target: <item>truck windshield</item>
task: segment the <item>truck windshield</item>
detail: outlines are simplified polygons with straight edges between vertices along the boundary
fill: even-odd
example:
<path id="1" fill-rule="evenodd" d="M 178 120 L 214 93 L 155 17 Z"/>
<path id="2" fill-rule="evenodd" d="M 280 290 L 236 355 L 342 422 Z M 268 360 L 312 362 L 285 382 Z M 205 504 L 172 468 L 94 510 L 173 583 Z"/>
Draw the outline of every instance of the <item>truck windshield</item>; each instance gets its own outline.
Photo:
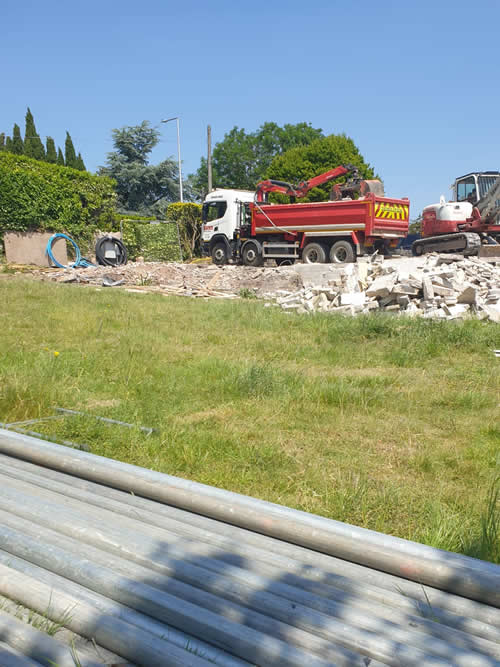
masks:
<path id="1" fill-rule="evenodd" d="M 207 202 L 203 204 L 202 211 L 202 222 L 204 223 L 213 221 L 219 219 L 223 217 L 227 209 L 227 201 L 216 201 L 214 202 Z"/>

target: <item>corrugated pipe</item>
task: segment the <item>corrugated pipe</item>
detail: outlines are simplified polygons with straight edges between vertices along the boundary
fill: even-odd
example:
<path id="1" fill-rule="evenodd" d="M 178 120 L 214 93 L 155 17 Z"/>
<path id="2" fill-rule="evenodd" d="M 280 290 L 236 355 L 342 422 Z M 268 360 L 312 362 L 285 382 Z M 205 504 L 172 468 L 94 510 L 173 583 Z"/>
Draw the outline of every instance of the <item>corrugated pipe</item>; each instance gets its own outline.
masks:
<path id="1" fill-rule="evenodd" d="M 28 436 L 0 430 L 0 451 L 45 466 L 175 506 L 283 540 L 374 568 L 499 607 L 500 603 L 500 566 L 401 539 L 216 488 L 156 472 L 39 440 Z"/>

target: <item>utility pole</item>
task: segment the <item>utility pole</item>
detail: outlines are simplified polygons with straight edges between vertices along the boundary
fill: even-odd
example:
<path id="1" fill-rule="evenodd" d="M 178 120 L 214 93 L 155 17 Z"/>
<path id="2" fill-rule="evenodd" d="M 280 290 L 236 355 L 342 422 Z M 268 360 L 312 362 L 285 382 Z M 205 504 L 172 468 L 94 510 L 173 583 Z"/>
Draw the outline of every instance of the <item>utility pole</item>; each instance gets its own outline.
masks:
<path id="1" fill-rule="evenodd" d="M 209 124 L 207 127 L 207 158 L 208 180 L 208 192 L 212 192 L 212 170 L 211 147 L 211 127 Z"/>

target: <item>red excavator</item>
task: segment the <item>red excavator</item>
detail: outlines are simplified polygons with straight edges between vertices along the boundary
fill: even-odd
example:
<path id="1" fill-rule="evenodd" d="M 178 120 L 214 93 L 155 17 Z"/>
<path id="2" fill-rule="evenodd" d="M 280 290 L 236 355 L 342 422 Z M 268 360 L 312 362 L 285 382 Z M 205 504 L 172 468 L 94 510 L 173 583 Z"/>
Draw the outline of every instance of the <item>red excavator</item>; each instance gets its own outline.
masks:
<path id="1" fill-rule="evenodd" d="M 430 252 L 454 252 L 466 255 L 500 256 L 500 172 L 496 171 L 470 173 L 456 179 L 453 187 L 454 201 L 446 202 L 443 195 L 438 204 L 433 204 L 424 208 L 422 218 L 422 238 L 416 240 L 412 245 L 412 253 L 417 256 Z"/>

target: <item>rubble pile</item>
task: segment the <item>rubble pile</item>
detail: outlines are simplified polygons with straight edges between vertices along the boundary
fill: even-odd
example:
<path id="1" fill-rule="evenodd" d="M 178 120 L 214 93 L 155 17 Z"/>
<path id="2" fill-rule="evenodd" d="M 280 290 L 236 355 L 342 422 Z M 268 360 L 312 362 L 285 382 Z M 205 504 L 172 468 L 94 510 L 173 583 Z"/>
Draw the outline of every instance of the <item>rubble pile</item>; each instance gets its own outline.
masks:
<path id="1" fill-rule="evenodd" d="M 147 262 L 133 262 L 117 267 L 95 266 L 86 268 L 47 270 L 33 270 L 33 276 L 40 279 L 65 283 L 76 283 L 101 287 L 121 287 L 132 291 L 158 292 L 182 296 L 220 298 L 239 298 L 243 289 L 246 294 L 261 297 L 267 292 L 281 290 L 298 290 L 302 285 L 302 281 L 292 267 L 266 267 L 258 268 L 230 265 L 218 266 L 204 262 L 197 264 Z"/>
<path id="2" fill-rule="evenodd" d="M 427 318 L 456 319 L 468 316 L 500 322 L 500 266 L 477 259 L 458 256 L 432 254 L 425 256 L 421 266 L 410 267 L 409 271 L 386 262 L 376 256 L 372 261 L 360 261 L 340 267 L 330 266 L 330 275 L 324 274 L 320 284 L 308 284 L 298 291 L 280 291 L 274 302 L 284 310 L 302 313 L 313 312 L 328 312 L 352 315 L 377 311 L 391 312 Z"/>

